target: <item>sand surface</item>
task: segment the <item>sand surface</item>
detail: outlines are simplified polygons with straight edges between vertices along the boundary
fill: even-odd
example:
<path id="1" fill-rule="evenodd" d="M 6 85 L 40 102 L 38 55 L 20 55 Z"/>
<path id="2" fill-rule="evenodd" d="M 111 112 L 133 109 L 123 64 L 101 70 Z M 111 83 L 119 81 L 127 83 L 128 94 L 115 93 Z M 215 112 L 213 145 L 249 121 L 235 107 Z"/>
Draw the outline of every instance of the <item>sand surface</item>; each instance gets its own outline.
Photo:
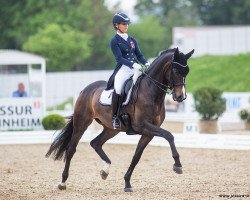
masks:
<path id="1" fill-rule="evenodd" d="M 61 175 L 64 165 L 64 161 L 55 161 L 45 158 L 44 156 L 50 144 L 36 145 L 0 145 L 0 200 L 33 200 L 37 199 L 60 200 L 73 200 L 80 199 L 84 200 L 103 199 L 113 200 L 126 199 L 130 200 L 143 199 L 152 199 L 156 200 L 161 199 L 191 200 L 195 199 L 230 199 L 221 195 L 239 195 L 229 198 L 232 199 L 250 199 L 250 151 L 196 149 L 178 148 L 180 155 L 184 173 L 181 175 L 175 174 L 172 170 L 173 161 L 169 147 L 160 147 L 148 146 L 145 150 L 143 155 L 132 176 L 131 182 L 134 192 L 132 193 L 126 193 L 123 191 L 124 185 L 123 177 L 130 163 L 136 147 L 135 145 L 117 145 L 105 144 L 104 149 L 112 161 L 109 177 L 105 180 L 100 179 L 99 172 L 102 167 L 102 162 L 98 156 L 88 143 L 82 143 L 77 146 L 77 151 L 71 163 L 70 174 L 67 183 L 67 190 L 61 191 L 57 189 L 57 185 L 61 180 Z"/>

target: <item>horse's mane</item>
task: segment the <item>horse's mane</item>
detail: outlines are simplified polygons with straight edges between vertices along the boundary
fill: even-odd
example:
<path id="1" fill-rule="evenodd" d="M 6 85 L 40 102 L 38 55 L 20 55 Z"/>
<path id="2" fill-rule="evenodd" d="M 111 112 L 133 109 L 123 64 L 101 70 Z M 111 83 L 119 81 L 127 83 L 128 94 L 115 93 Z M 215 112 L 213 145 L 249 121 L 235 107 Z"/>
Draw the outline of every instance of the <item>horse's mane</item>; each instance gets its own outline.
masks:
<path id="1" fill-rule="evenodd" d="M 159 57 L 167 53 L 174 53 L 176 50 L 176 48 L 172 48 L 174 49 L 167 49 L 160 52 L 159 52 L 158 56 L 159 54 Z"/>
<path id="2" fill-rule="evenodd" d="M 168 49 L 161 51 L 160 51 L 158 55 L 155 59 L 151 64 L 148 70 L 148 71 L 155 66 L 158 62 L 162 60 L 162 58 L 165 58 L 165 55 L 172 56 L 176 50 L 176 48 L 171 48 L 173 49 Z"/>

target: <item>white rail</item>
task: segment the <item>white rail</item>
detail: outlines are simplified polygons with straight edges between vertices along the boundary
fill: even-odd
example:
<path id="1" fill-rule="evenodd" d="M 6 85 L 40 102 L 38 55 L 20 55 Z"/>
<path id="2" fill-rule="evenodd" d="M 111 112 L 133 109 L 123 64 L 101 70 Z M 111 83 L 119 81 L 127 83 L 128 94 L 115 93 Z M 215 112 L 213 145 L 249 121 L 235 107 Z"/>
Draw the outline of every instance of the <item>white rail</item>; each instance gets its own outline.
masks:
<path id="1" fill-rule="evenodd" d="M 241 150 L 250 150 L 250 135 L 235 135 L 213 134 L 192 134 L 174 133 L 175 141 L 177 147 L 194 148 L 224 149 Z M 56 135 L 55 131 L 23 131 L 21 132 L 0 132 L 0 144 L 4 145 L 11 144 L 47 144 L 51 143 Z M 136 135 L 129 136 L 122 132 L 107 142 L 107 143 L 120 144 L 137 144 L 139 140 L 140 136 Z M 97 136 L 97 133 L 90 130 L 87 130 L 83 136 L 80 142 L 88 142 Z M 159 146 L 169 146 L 167 141 L 161 138 L 156 137 L 151 141 L 150 145 Z"/>

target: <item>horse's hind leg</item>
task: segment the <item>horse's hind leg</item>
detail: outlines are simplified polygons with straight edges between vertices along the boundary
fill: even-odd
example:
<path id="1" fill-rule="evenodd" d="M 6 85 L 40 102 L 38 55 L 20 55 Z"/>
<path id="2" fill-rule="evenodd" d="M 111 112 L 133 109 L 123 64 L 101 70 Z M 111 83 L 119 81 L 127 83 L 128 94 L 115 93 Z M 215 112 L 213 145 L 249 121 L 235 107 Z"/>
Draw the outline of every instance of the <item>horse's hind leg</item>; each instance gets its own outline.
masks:
<path id="1" fill-rule="evenodd" d="M 73 156 L 76 151 L 76 148 L 83 134 L 91 123 L 92 123 L 93 119 L 91 118 L 83 118 L 86 116 L 80 115 L 74 115 L 74 127 L 72 137 L 69 143 L 66 151 L 66 155 L 65 160 L 66 160 L 65 165 L 65 167 L 62 174 L 62 181 L 58 186 L 59 189 L 61 190 L 66 189 L 66 185 L 65 183 L 68 177 L 69 173 L 69 169 L 71 160 Z"/>
<path id="2" fill-rule="evenodd" d="M 95 149 L 96 153 L 100 156 L 104 163 L 103 169 L 100 172 L 101 177 L 105 180 L 107 177 L 109 173 L 109 168 L 111 164 L 111 162 L 110 160 L 104 151 L 103 152 L 102 146 L 105 142 L 113 137 L 118 134 L 119 131 L 114 130 L 104 127 L 104 130 L 94 139 L 90 142 L 91 146 Z"/>

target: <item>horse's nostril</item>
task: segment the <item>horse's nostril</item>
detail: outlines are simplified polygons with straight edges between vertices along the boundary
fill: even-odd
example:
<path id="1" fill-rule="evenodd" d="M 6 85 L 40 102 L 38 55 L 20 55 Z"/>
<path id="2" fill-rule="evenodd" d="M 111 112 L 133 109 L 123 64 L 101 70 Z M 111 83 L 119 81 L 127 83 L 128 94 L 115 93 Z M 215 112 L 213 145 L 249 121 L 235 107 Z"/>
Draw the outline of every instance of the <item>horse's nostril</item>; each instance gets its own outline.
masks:
<path id="1" fill-rule="evenodd" d="M 177 101 L 179 102 L 183 101 L 183 95 L 181 95 L 177 97 Z"/>

